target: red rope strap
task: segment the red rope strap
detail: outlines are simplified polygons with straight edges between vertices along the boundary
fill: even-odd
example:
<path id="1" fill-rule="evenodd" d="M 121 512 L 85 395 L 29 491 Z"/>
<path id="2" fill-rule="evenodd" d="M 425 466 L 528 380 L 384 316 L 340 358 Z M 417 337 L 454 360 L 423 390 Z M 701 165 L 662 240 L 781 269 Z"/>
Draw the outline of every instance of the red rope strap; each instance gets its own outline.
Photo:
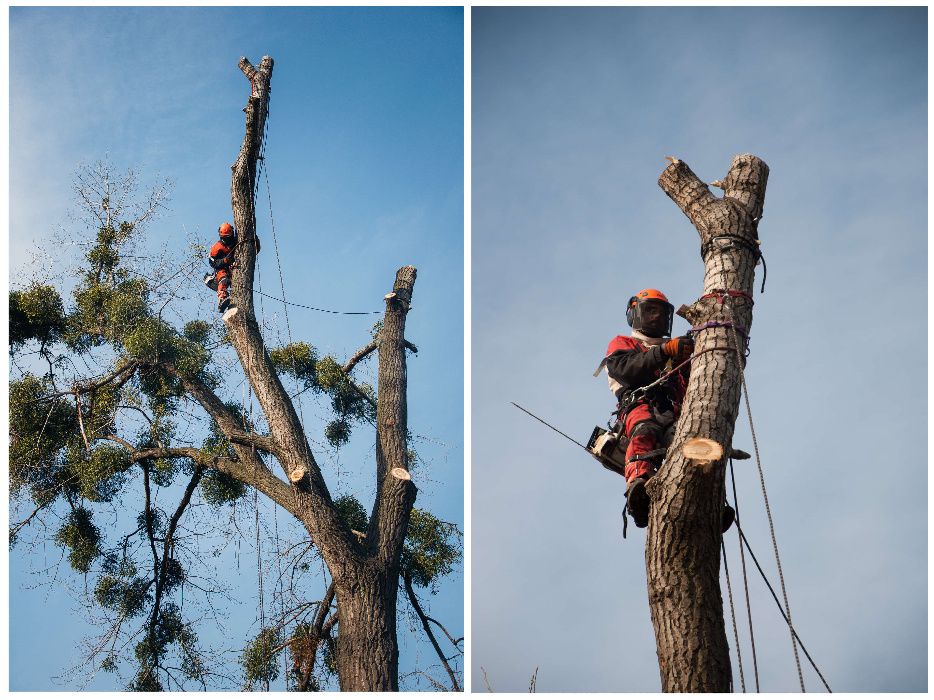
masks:
<path id="1" fill-rule="evenodd" d="M 714 289 L 700 297 L 701 300 L 709 298 L 716 298 L 721 304 L 724 303 L 726 296 L 744 298 L 749 301 L 750 305 L 754 303 L 752 296 L 740 290 L 728 289 Z"/>

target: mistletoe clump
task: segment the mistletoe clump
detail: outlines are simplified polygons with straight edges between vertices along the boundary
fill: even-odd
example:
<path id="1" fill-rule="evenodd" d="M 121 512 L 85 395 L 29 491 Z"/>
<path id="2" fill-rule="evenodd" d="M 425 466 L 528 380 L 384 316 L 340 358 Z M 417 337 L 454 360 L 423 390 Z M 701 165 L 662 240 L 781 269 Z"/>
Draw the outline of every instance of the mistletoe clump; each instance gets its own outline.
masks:
<path id="1" fill-rule="evenodd" d="M 101 542 L 102 538 L 99 530 L 93 522 L 91 512 L 83 507 L 78 507 L 71 512 L 65 522 L 55 535 L 55 542 L 69 550 L 69 562 L 74 569 L 81 573 L 88 573 L 93 562 L 101 553 Z"/>
<path id="2" fill-rule="evenodd" d="M 257 682 L 269 683 L 277 679 L 279 671 L 275 656 L 275 650 L 280 644 L 280 634 L 278 628 L 264 628 L 247 646 L 242 657 L 242 662 L 245 674 L 245 679 L 249 689 Z"/>
<path id="3" fill-rule="evenodd" d="M 367 528 L 368 518 L 365 510 L 360 502 L 352 495 L 343 495 L 334 500 L 334 505 L 339 515 L 341 520 L 349 529 L 361 532 L 365 532 Z"/>
<path id="4" fill-rule="evenodd" d="M 9 327 L 11 351 L 16 349 L 29 340 L 36 339 L 44 346 L 57 342 L 65 331 L 65 315 L 62 299 L 53 286 L 34 283 L 24 290 L 9 292 Z"/>
<path id="5" fill-rule="evenodd" d="M 460 561 L 462 534 L 455 524 L 442 521 L 426 511 L 412 508 L 409 524 L 402 556 L 402 571 L 417 585 L 423 587 L 431 587 L 434 594 L 436 581 L 451 572 L 455 564 Z"/>

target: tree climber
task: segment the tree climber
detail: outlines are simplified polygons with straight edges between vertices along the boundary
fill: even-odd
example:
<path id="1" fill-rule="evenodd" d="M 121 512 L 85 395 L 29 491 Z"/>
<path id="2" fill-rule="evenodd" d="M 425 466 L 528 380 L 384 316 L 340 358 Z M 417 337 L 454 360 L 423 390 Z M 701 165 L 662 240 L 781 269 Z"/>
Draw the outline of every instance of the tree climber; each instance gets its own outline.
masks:
<path id="1" fill-rule="evenodd" d="M 652 288 L 642 290 L 630 298 L 627 305 L 626 318 L 633 331 L 631 337 L 618 335 L 609 344 L 604 362 L 610 387 L 619 402 L 618 425 L 628 440 L 625 468 L 627 508 L 637 527 L 644 528 L 648 524 L 649 499 L 644 486 L 662 463 L 665 452 L 665 434 L 677 420 L 685 393 L 689 374 L 689 364 L 646 392 L 633 393 L 657 380 L 670 361 L 672 367 L 688 359 L 694 350 L 693 338 L 685 337 L 670 339 L 674 308 L 662 292 Z"/>
<path id="2" fill-rule="evenodd" d="M 205 284 L 210 288 L 217 291 L 218 305 L 218 311 L 222 313 L 230 306 L 229 288 L 231 277 L 230 269 L 234 262 L 234 251 L 237 241 L 236 233 L 230 223 L 225 222 L 218 228 L 219 240 L 210 248 L 209 264 L 215 270 L 204 277 Z"/>
<path id="3" fill-rule="evenodd" d="M 219 241 L 215 243 L 210 250 L 209 263 L 215 272 L 205 276 L 205 284 L 210 288 L 217 291 L 218 303 L 218 311 L 222 313 L 230 306 L 229 288 L 231 280 L 231 268 L 234 264 L 234 252 L 238 241 L 236 232 L 229 222 L 225 222 L 218 228 Z M 254 236 L 257 254 L 260 249 L 259 238 Z"/>
<path id="4" fill-rule="evenodd" d="M 633 331 L 631 337 L 618 335 L 609 344 L 603 364 L 607 371 L 610 388 L 618 400 L 617 432 L 624 434 L 628 441 L 625 466 L 627 508 L 637 527 L 644 528 L 648 525 L 649 499 L 645 486 L 663 462 L 686 392 L 691 366 L 687 364 L 647 391 L 639 391 L 690 358 L 694 350 L 694 340 L 688 335 L 671 339 L 674 307 L 660 290 L 648 288 L 629 298 L 625 317 Z M 724 532 L 733 521 L 733 509 L 725 505 L 722 527 Z"/>

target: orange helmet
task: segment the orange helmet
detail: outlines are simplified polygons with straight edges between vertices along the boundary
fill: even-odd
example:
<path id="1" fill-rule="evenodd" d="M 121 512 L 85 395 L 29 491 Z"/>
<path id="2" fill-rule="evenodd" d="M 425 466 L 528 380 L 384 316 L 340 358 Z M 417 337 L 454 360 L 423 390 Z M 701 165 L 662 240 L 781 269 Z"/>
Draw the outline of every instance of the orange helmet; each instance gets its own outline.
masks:
<path id="1" fill-rule="evenodd" d="M 629 299 L 626 312 L 626 319 L 629 325 L 636 330 L 642 329 L 641 307 L 643 303 L 650 301 L 660 302 L 664 305 L 667 311 L 667 335 L 670 336 L 673 322 L 674 307 L 669 301 L 665 294 L 658 290 L 652 288 L 648 288 L 640 291 Z"/>
<path id="2" fill-rule="evenodd" d="M 227 238 L 234 234 L 234 230 L 231 224 L 227 222 L 225 222 L 219 227 L 218 232 L 221 238 Z"/>

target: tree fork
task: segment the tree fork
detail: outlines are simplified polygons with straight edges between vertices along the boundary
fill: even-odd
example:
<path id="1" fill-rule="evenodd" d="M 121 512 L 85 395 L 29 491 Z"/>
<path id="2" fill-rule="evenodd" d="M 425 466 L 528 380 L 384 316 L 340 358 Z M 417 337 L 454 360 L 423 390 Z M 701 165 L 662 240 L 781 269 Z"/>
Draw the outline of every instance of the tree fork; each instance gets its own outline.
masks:
<path id="1" fill-rule="evenodd" d="M 723 198 L 717 198 L 683 161 L 673 158 L 658 180 L 659 186 L 684 212 L 698 232 L 705 257 L 704 297 L 677 312 L 695 327 L 710 325 L 695 335 L 696 349 L 687 392 L 668 457 L 646 488 L 652 500 L 645 551 L 649 604 L 656 640 L 663 692 L 730 692 L 731 670 L 719 581 L 721 532 L 720 525 L 724 500 L 725 458 L 713 460 L 710 469 L 701 469 L 680 449 L 691 439 L 702 438 L 719 444 L 729 455 L 739 405 L 744 347 L 735 350 L 734 334 L 745 339 L 752 322 L 752 295 L 758 244 L 757 224 L 762 214 L 769 169 L 761 159 L 749 154 L 735 156 L 724 180 L 713 183 L 725 189 Z M 724 289 L 743 294 L 716 294 Z"/>

